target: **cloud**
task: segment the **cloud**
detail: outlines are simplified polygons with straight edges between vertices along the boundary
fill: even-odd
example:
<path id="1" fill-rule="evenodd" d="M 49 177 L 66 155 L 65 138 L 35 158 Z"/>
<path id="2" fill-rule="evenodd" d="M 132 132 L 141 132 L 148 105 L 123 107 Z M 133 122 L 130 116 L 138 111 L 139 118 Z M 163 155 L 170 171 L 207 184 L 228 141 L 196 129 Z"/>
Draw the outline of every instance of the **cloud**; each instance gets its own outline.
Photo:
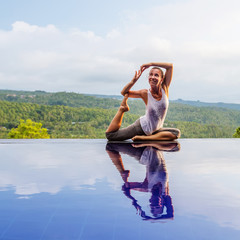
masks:
<path id="1" fill-rule="evenodd" d="M 123 182 L 120 175 L 113 165 L 109 164 L 110 160 L 105 150 L 105 146 L 101 144 L 95 144 L 94 146 L 88 142 L 80 146 L 78 142 L 74 141 L 68 144 L 59 142 L 44 144 L 32 144 L 30 148 L 28 144 L 23 145 L 19 144 L 14 145 L 14 151 L 3 151 L 0 161 L 2 168 L 0 171 L 0 192 L 11 188 L 15 189 L 15 194 L 22 196 L 29 196 L 40 193 L 45 192 L 52 194 L 56 194 L 66 187 L 72 189 L 91 188 L 95 187 L 96 181 L 106 181 L 113 189 L 117 189 L 120 191 Z M 134 169 L 133 172 L 136 172 L 137 177 L 141 179 L 145 177 L 145 166 L 139 164 L 136 166 L 136 161 L 130 161 L 125 164 L 126 169 Z M 124 157 L 127 159 L 133 159 L 129 157 Z M 82 147 L 86 150 L 81 151 Z M 90 160 L 94 157 L 94 161 Z"/>
<path id="2" fill-rule="evenodd" d="M 39 34 L 44 33 L 42 34 L 49 33 L 53 33 L 57 32 L 57 30 L 54 25 L 47 25 L 47 27 L 40 27 L 35 25 L 31 25 L 27 23 L 19 21 L 18 21 L 13 24 L 12 25 L 12 30 L 13 32 L 30 33 L 37 33 Z"/>
<path id="3" fill-rule="evenodd" d="M 98 36 L 94 31 L 83 31 L 77 28 L 62 30 L 53 25 L 41 26 L 31 25 L 25 22 L 18 21 L 13 23 L 11 31 L 0 30 L 0 47 L 1 51 L 0 64 L 0 80 L 1 88 L 10 89 L 22 89 L 31 90 L 40 89 L 50 91 L 69 91 L 105 94 L 119 94 L 120 90 L 132 77 L 135 71 L 141 64 L 151 61 L 167 61 L 175 63 L 174 80 L 171 89 L 171 99 L 180 98 L 207 101 L 225 101 L 240 102 L 239 95 L 236 90 L 239 86 L 240 70 L 238 66 L 240 51 L 239 41 L 240 35 L 237 30 L 240 22 L 240 18 L 237 10 L 240 4 L 236 1 L 232 0 L 226 5 L 224 1 L 218 1 L 212 0 L 208 1 L 192 0 L 159 5 L 150 5 L 143 10 L 122 12 L 122 23 L 103 36 Z M 144 77 L 137 83 L 136 88 L 148 88 L 147 82 Z M 226 93 L 226 83 L 228 83 L 228 88 Z"/>

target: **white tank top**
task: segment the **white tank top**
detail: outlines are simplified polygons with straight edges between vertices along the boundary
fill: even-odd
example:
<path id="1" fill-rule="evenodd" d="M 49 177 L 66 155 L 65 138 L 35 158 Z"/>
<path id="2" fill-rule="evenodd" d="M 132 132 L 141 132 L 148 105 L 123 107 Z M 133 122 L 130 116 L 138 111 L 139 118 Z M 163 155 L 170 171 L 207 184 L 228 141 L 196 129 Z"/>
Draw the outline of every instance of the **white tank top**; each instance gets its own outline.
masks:
<path id="1" fill-rule="evenodd" d="M 166 189 L 167 189 L 168 178 L 168 174 L 165 161 L 163 157 L 162 151 L 158 150 L 153 147 L 146 147 L 143 152 L 140 159 L 140 163 L 146 165 L 147 169 L 146 174 L 148 182 L 148 189 L 152 189 L 154 185 L 160 182 L 162 185 L 162 195 L 168 194 L 167 193 Z"/>
<path id="2" fill-rule="evenodd" d="M 163 88 L 162 89 L 162 97 L 160 101 L 154 99 L 149 89 L 148 92 L 148 100 L 146 108 L 146 112 L 144 116 L 140 117 L 140 123 L 143 130 L 146 135 L 150 135 L 154 132 L 162 127 L 166 116 L 169 103 L 169 101 Z"/>

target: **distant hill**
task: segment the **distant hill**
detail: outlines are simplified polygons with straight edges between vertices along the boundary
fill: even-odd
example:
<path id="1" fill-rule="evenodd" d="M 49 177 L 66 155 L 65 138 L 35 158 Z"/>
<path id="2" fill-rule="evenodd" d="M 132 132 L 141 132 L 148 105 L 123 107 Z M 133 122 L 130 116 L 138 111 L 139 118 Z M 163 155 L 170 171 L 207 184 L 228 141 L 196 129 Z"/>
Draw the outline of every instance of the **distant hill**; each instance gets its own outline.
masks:
<path id="1" fill-rule="evenodd" d="M 83 95 L 89 96 L 93 96 L 99 98 L 105 98 L 118 99 L 119 100 L 123 98 L 123 96 L 121 95 L 107 95 L 93 94 L 85 94 Z"/>
<path id="2" fill-rule="evenodd" d="M 82 106 L 89 107 L 96 107 L 107 108 L 118 107 L 119 101 L 117 101 L 122 99 L 122 95 L 111 95 L 89 94 L 85 94 L 70 92 L 47 92 L 39 90 L 33 91 L 28 91 L 6 90 L 0 90 L 0 100 L 3 100 L 17 102 L 25 102 L 42 104 L 53 105 L 62 105 L 74 107 Z M 232 109 L 236 110 L 240 110 L 240 104 L 229 103 L 217 102 L 219 103 L 214 103 L 186 100 L 178 99 L 176 100 L 170 100 L 170 102 L 193 106 L 198 107 L 211 107 Z M 92 104 L 89 104 L 86 100 L 90 100 Z M 94 106 L 89 106 L 94 103 L 91 101 L 95 101 Z M 111 102 L 108 100 L 111 99 Z M 133 101 L 136 99 L 132 99 Z"/>
<path id="3" fill-rule="evenodd" d="M 96 108 L 113 110 L 118 108 L 122 97 L 120 96 L 115 96 L 82 94 L 71 92 L 59 92 L 53 93 L 37 90 L 39 91 L 24 91 L 4 90 L 0 90 L 0 100 L 4 101 L 20 103 L 31 103 L 43 105 L 58 106 L 66 106 L 76 108 L 82 107 L 89 108 Z M 166 120 L 169 121 L 179 121 L 194 122 L 202 124 L 210 124 L 225 125 L 237 127 L 240 125 L 240 104 L 212 103 L 205 103 L 197 101 L 185 101 L 180 99 L 175 101 L 171 101 Z M 142 100 L 137 99 L 129 99 L 130 111 L 129 113 L 140 116 L 145 114 L 145 106 Z"/>
<path id="4" fill-rule="evenodd" d="M 43 123 L 45 127 L 49 129 L 52 137 L 85 138 L 104 138 L 104 132 L 119 106 L 122 96 L 82 94 L 71 92 L 58 92 L 54 93 L 42 91 L 26 91 L 0 90 L 0 138 L 6 137 L 9 130 L 13 127 L 17 127 L 20 117 L 24 119 L 29 118 L 35 121 L 39 121 Z M 164 127 L 176 127 L 180 129 L 184 138 L 200 138 L 204 137 L 213 138 L 232 137 L 236 128 L 240 126 L 240 104 L 212 103 L 204 103 L 197 101 L 190 101 L 178 100 L 171 101 Z M 145 113 L 145 107 L 142 100 L 135 99 L 133 100 L 129 99 L 130 111 L 125 114 L 123 125 L 127 126 Z"/>
<path id="5" fill-rule="evenodd" d="M 194 101 L 178 99 L 176 100 L 170 100 L 170 102 L 179 103 L 192 106 L 201 107 L 209 107 L 226 108 L 231 109 L 240 110 L 240 104 L 230 103 L 226 103 L 222 102 L 214 103 L 204 102 L 198 101 Z M 94 96 L 100 98 L 109 98 L 118 99 L 122 99 L 122 96 L 120 95 L 107 95 L 89 94 L 85 94 L 89 96 Z"/>
<path id="6" fill-rule="evenodd" d="M 184 104 L 198 107 L 211 107 L 226 108 L 231 109 L 240 110 L 240 104 L 228 103 L 219 102 L 217 103 L 212 103 L 197 101 L 191 101 L 179 99 L 177 100 L 170 101 L 172 102 Z"/>
<path id="7" fill-rule="evenodd" d="M 51 105 L 13 102 L 0 100 L 0 138 L 7 138 L 9 130 L 18 125 L 20 119 L 30 119 L 37 122 L 41 122 L 45 128 L 47 128 L 52 138 L 105 138 L 105 130 L 111 121 L 116 112 L 116 109 L 91 108 L 81 107 L 72 107 L 60 105 Z M 164 124 L 165 127 L 175 127 L 181 129 L 181 136 L 184 138 L 230 138 L 234 135 L 235 130 L 240 124 L 240 111 L 224 109 L 221 109 L 225 111 L 218 111 L 218 109 L 204 108 L 195 107 L 176 103 L 172 103 L 168 113 L 167 118 Z M 124 115 L 123 126 L 127 126 L 135 121 L 140 116 L 131 111 Z M 141 101 L 135 101 L 134 103 L 138 103 Z M 134 110 L 137 108 L 133 107 Z"/>
<path id="8" fill-rule="evenodd" d="M 110 109 L 115 108 L 119 106 L 119 100 L 112 98 L 97 98 L 96 96 L 71 92 L 57 92 L 31 91 L 24 91 L 4 90 L 0 90 L 0 100 L 12 102 L 25 103 L 32 103 L 48 105 L 60 105 L 72 107 L 89 107 L 87 108 L 97 107 L 106 109 Z"/>

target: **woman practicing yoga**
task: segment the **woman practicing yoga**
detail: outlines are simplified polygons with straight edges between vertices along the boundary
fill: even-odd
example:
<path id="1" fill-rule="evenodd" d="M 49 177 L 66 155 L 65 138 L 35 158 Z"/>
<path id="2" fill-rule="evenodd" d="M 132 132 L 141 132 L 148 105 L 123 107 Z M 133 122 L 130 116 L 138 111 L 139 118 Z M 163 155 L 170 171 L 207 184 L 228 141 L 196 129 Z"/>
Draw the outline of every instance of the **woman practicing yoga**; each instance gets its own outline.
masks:
<path id="1" fill-rule="evenodd" d="M 136 71 L 134 76 L 131 82 L 126 85 L 121 92 L 124 97 L 122 102 L 117 112 L 105 133 L 108 140 L 115 141 L 130 139 L 134 141 L 141 140 L 167 140 L 167 141 L 176 139 L 180 137 L 180 130 L 173 128 L 163 128 L 164 121 L 167 111 L 169 103 L 168 97 L 169 93 L 169 87 L 172 79 L 173 67 L 172 63 L 150 63 L 144 64 L 140 67 L 140 70 Z M 128 97 L 133 98 L 141 98 L 146 105 L 146 114 L 136 121 L 136 122 L 125 128 L 120 129 L 124 113 L 130 110 L 127 104 Z M 150 85 L 150 90 L 144 89 L 138 90 L 136 91 L 130 90 L 140 77 L 145 69 L 153 66 L 149 72 L 148 81 Z M 160 68 L 162 68 L 166 69 L 165 76 Z"/>

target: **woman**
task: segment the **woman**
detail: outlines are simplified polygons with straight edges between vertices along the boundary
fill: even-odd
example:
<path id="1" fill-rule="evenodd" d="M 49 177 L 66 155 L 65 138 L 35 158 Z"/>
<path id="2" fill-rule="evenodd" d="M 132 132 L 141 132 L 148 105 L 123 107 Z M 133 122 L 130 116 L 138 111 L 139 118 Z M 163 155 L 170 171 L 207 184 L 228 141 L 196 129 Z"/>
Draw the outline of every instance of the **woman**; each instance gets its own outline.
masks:
<path id="1" fill-rule="evenodd" d="M 170 63 L 148 63 L 141 66 L 139 71 L 136 71 L 134 76 L 131 82 L 126 85 L 121 92 L 124 98 L 115 116 L 107 129 L 106 134 L 107 139 L 113 141 L 130 139 L 130 137 L 133 141 L 140 140 L 173 140 L 179 138 L 180 134 L 180 130 L 173 128 L 163 128 L 164 121 L 167 111 L 169 103 L 168 97 L 169 93 L 169 87 L 172 79 L 173 65 Z M 134 98 L 141 98 L 146 105 L 146 114 L 139 119 L 133 124 L 126 128 L 120 129 L 124 113 L 130 110 L 127 104 L 127 100 L 129 97 Z M 150 86 L 150 90 L 144 89 L 135 91 L 131 90 L 133 86 L 137 81 L 145 70 L 153 65 L 153 67 L 149 73 L 148 79 Z M 164 76 L 161 68 L 167 69 Z"/>

